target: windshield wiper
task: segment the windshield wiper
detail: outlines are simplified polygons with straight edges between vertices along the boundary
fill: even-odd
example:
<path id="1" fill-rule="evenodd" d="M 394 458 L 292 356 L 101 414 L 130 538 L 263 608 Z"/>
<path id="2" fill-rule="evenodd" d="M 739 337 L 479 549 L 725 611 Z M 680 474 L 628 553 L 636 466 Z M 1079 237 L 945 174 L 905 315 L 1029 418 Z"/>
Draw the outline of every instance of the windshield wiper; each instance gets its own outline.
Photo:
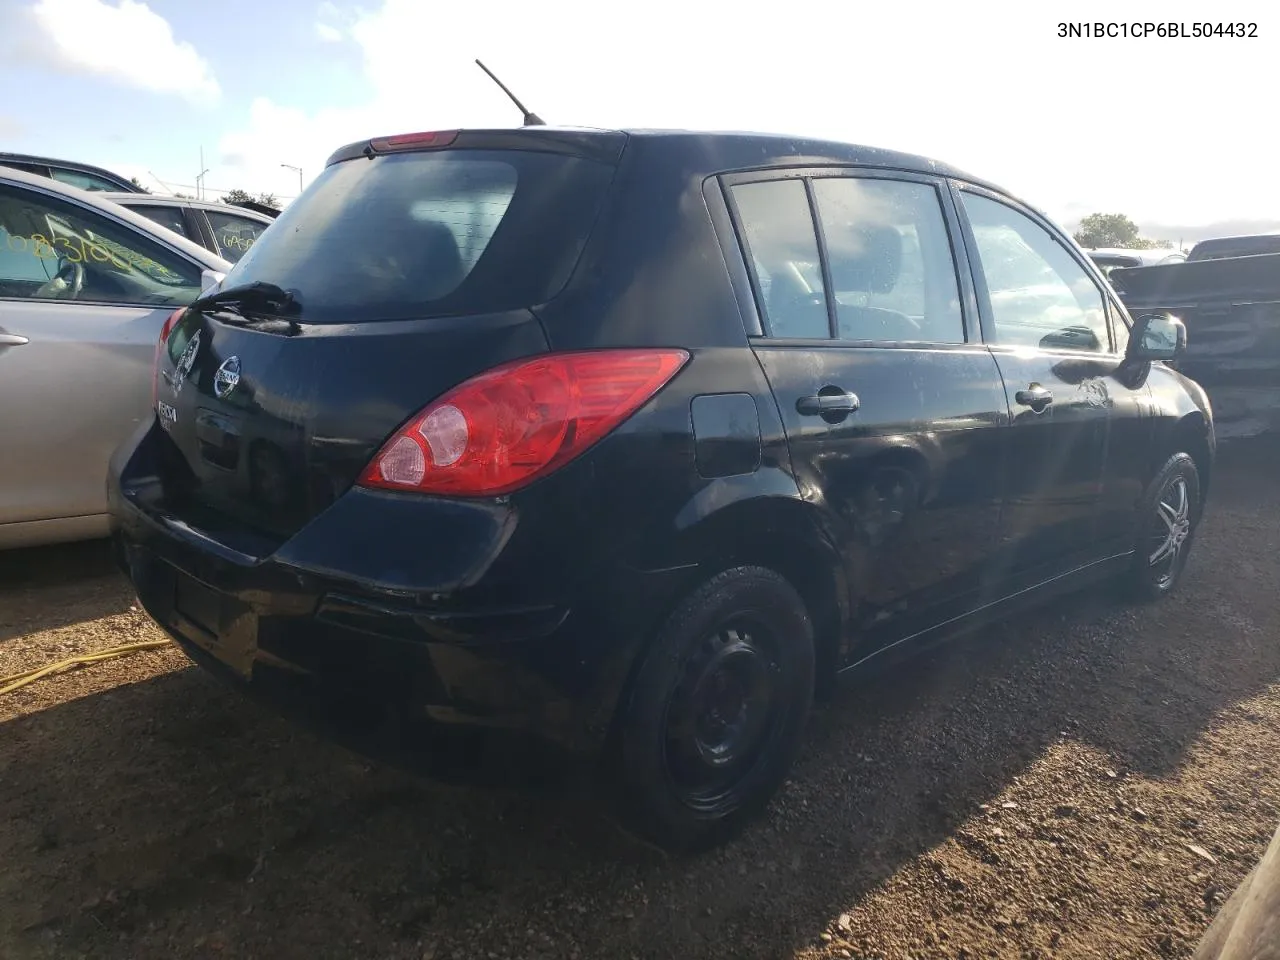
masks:
<path id="1" fill-rule="evenodd" d="M 191 309 L 202 310 L 221 305 L 242 316 L 245 309 L 252 311 L 276 315 L 300 311 L 301 305 L 296 290 L 286 290 L 275 284 L 260 281 L 231 287 L 197 299 L 191 305 Z"/>

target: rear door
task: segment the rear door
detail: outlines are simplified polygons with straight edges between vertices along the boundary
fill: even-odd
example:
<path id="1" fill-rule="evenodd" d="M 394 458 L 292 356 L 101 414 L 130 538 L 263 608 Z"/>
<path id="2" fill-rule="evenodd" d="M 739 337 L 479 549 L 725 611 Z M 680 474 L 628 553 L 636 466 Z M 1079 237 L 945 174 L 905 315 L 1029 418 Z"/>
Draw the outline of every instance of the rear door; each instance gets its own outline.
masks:
<path id="1" fill-rule="evenodd" d="M 13 183 L 0 183 L 0 412 L 0 452 L 4 466 L 0 474 L 0 523 L 99 515 L 105 512 L 105 480 L 109 456 L 149 412 L 150 366 L 157 337 L 166 316 L 199 293 L 201 267 L 122 224 L 65 199 Z"/>
<path id="2" fill-rule="evenodd" d="M 802 491 L 824 512 L 841 545 L 864 643 L 856 655 L 956 616 L 980 603 L 998 532 L 1002 444 L 1009 413 L 996 364 L 977 336 L 970 288 L 957 274 L 951 239 L 957 227 L 942 199 L 944 186 L 928 176 L 824 171 L 726 177 L 726 189 L 751 271 L 765 334 L 752 343 L 771 385 L 786 428 L 793 466 Z"/>
<path id="3" fill-rule="evenodd" d="M 1038 581 L 1099 558 L 1104 552 L 1100 530 L 1108 498 L 1113 507 L 1132 492 L 1128 479 L 1113 477 L 1108 491 L 1108 461 L 1119 464 L 1128 457 L 1123 449 L 1110 454 L 1113 415 L 1140 421 L 1138 397 L 1146 386 L 1128 386 L 1120 370 L 1123 359 L 1111 337 L 1104 291 L 1081 257 L 1032 212 L 996 194 L 968 185 L 956 185 L 986 337 L 1002 375 L 1013 419 L 1004 482 L 1006 500 L 1002 532 L 1002 562 L 1012 586 Z"/>

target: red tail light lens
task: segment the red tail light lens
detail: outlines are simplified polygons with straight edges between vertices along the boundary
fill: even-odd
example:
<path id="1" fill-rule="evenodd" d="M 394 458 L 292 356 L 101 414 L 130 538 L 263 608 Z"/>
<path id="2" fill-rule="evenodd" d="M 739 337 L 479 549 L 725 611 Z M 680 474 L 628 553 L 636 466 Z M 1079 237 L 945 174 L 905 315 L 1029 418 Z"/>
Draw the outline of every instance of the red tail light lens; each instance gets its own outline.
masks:
<path id="1" fill-rule="evenodd" d="M 159 359 L 161 354 L 174 327 L 184 312 L 186 308 L 182 306 L 169 315 L 162 326 L 156 346 L 153 358 L 152 381 L 152 407 L 155 408 L 158 398 Z"/>
<path id="2" fill-rule="evenodd" d="M 492 496 L 508 493 L 562 466 L 606 435 L 657 393 L 689 359 L 684 350 L 605 350 L 554 354 L 504 364 L 464 382 L 425 408 L 389 439 L 358 480 L 360 486 L 455 496 Z"/>

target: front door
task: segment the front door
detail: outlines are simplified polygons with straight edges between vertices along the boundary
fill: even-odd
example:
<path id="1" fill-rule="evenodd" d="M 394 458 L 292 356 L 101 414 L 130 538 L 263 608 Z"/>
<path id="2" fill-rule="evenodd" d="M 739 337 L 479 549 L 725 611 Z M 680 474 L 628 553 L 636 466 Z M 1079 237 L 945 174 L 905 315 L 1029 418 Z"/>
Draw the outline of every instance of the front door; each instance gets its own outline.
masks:
<path id="1" fill-rule="evenodd" d="M 986 337 L 1002 376 L 1012 419 L 1009 450 L 1005 463 L 1005 509 L 1001 533 L 1001 562 L 1008 589 L 1036 582 L 1100 558 L 1106 552 L 1102 527 L 1112 520 L 1106 512 L 1129 493 L 1108 483 L 1108 463 L 1122 463 L 1124 451 L 1114 451 L 1113 427 L 1117 413 L 1129 420 L 1137 412 L 1134 388 L 1124 381 L 1121 356 L 1109 328 L 1105 294 L 1091 270 L 1046 225 L 1004 199 L 966 185 L 958 190 Z"/>
<path id="2" fill-rule="evenodd" d="M 763 175 L 728 179 L 728 193 L 748 255 L 765 334 L 752 343 L 776 397 L 787 433 L 793 468 L 803 494 L 819 508 L 842 548 L 861 642 L 850 659 L 946 620 L 981 602 L 983 575 L 997 543 L 1003 434 L 1009 417 L 998 370 L 989 351 L 966 332 L 967 284 L 962 294 L 949 239 L 955 229 L 941 201 L 940 185 L 925 177 L 825 173 L 777 179 Z"/>
<path id="3" fill-rule="evenodd" d="M 13 184 L 0 184 L 0 412 L 0 524 L 94 516 L 104 513 L 107 464 L 113 451 L 150 412 L 150 368 L 159 331 L 167 314 L 199 293 L 200 268 L 125 226 L 54 195 Z"/>

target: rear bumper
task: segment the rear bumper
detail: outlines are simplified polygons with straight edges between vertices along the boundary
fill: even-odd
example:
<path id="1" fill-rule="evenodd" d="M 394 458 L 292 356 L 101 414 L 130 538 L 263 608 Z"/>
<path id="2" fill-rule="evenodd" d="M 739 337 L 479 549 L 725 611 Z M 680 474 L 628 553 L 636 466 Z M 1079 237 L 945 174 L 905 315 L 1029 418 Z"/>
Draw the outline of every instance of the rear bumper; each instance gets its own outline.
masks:
<path id="1" fill-rule="evenodd" d="M 108 485 L 115 553 L 147 613 L 197 661 L 240 689 L 369 754 L 421 752 L 446 734 L 501 730 L 509 741 L 531 738 L 572 754 L 592 754 L 603 744 L 634 658 L 686 581 L 690 570 L 643 572 L 599 561 L 599 555 L 586 543 L 567 567 L 563 555 L 535 565 L 536 553 L 510 503 L 469 505 L 352 490 L 291 539 L 263 557 L 165 512 L 147 448 L 157 440 L 154 429 L 142 432 L 113 462 Z M 431 545 L 429 561 L 406 560 L 402 546 L 404 542 Z"/>

